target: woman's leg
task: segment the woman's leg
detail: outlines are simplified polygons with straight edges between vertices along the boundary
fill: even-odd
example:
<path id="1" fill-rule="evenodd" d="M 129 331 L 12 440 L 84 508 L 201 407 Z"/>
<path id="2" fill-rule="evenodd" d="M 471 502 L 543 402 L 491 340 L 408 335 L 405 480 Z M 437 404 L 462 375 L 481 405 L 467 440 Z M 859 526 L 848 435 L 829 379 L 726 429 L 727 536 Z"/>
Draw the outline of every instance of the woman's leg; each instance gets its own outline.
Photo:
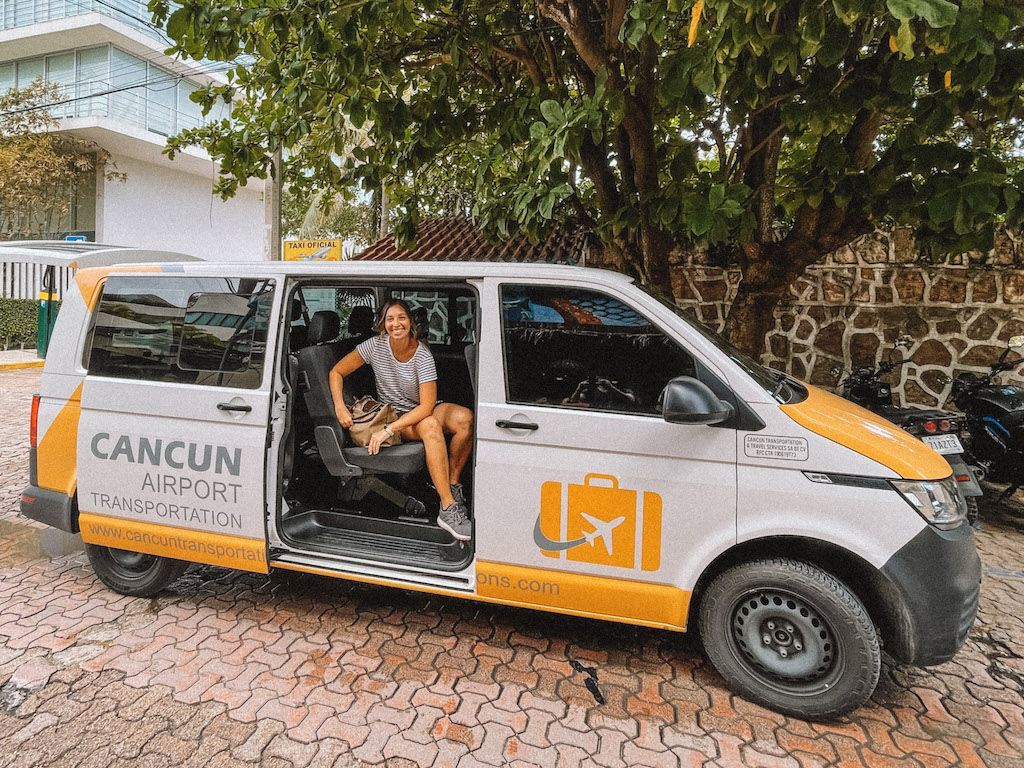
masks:
<path id="1" fill-rule="evenodd" d="M 443 433 L 452 435 L 450 443 L 448 456 L 449 472 L 449 483 L 454 484 L 459 483 L 462 470 L 467 462 L 472 447 L 473 435 L 473 412 L 467 408 L 453 403 L 441 403 L 435 407 L 433 415 L 441 425 Z"/>
<path id="2" fill-rule="evenodd" d="M 454 503 L 449 480 L 450 475 L 448 454 L 441 422 L 433 415 L 427 417 L 415 425 L 402 430 L 402 437 L 406 440 L 420 440 L 424 443 L 426 465 L 431 478 L 440 497 L 442 507 L 447 508 Z"/>

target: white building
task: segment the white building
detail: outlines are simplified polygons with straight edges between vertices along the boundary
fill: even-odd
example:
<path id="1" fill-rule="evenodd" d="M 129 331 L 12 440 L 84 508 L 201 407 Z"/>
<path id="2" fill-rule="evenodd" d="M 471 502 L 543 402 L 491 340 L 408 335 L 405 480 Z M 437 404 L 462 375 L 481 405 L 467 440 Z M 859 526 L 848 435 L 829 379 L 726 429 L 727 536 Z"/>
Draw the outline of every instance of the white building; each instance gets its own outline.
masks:
<path id="1" fill-rule="evenodd" d="M 29 85 L 36 77 L 61 85 L 68 103 L 50 109 L 62 129 L 102 146 L 124 181 L 109 181 L 101 171 L 76 190 L 64 231 L 47 233 L 50 238 L 79 233 L 91 241 L 186 253 L 210 260 L 253 260 L 265 258 L 265 230 L 264 181 L 252 180 L 226 203 L 211 193 L 217 168 L 205 152 L 192 148 L 170 160 L 163 153 L 166 137 L 203 122 L 200 106 L 189 100 L 189 94 L 212 79 L 223 82 L 224 65 L 184 63 L 163 54 L 169 40 L 152 25 L 145 2 L 138 0 L 0 0 L 0 91 Z"/>

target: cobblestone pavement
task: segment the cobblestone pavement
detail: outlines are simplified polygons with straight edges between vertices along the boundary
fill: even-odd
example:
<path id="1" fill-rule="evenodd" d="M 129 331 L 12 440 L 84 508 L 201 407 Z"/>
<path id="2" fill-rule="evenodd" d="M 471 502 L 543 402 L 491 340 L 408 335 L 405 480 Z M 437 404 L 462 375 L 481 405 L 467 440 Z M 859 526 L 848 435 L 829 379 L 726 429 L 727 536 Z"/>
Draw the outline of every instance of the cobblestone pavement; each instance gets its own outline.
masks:
<path id="1" fill-rule="evenodd" d="M 953 662 L 927 671 L 887 663 L 873 702 L 840 723 L 815 725 L 775 714 L 730 695 L 693 640 L 684 636 L 300 575 L 256 576 L 196 565 L 168 591 L 152 601 L 118 596 L 99 584 L 74 538 L 17 518 L 17 501 L 27 474 L 27 426 L 30 397 L 38 385 L 39 371 L 0 372 L 0 768 L 36 766 L 360 766 L 366 764 L 401 766 L 732 766 L 918 768 L 1024 766 L 1024 520 L 1019 504 L 988 509 L 979 542 L 985 566 L 981 614 L 968 643 Z M 597 667 L 605 705 L 598 705 L 569 659 Z"/>

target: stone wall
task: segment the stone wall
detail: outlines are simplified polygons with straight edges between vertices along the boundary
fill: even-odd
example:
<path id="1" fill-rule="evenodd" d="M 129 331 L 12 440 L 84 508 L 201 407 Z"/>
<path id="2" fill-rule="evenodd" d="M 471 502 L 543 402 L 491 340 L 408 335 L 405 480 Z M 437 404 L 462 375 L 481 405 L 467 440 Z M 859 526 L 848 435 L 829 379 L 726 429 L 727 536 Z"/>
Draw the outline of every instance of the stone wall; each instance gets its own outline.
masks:
<path id="1" fill-rule="evenodd" d="M 1024 237 L 1001 233 L 993 252 L 954 255 L 934 264 L 920 256 L 908 231 L 876 232 L 832 254 L 809 270 L 790 287 L 789 296 L 777 308 L 775 329 L 767 338 L 763 362 L 827 389 L 836 390 L 843 372 L 855 367 L 874 364 L 888 356 L 893 343 L 901 336 L 911 337 L 912 344 L 893 353 L 897 359 L 909 354 L 913 362 L 896 370 L 891 382 L 905 402 L 937 407 L 947 403 L 952 377 L 962 371 L 985 373 L 1013 335 L 1024 334 Z M 739 270 L 712 266 L 704 253 L 680 255 L 672 267 L 677 302 L 713 328 L 720 329 L 740 279 Z M 1024 384 L 1024 375 L 1004 374 L 1002 380 Z"/>

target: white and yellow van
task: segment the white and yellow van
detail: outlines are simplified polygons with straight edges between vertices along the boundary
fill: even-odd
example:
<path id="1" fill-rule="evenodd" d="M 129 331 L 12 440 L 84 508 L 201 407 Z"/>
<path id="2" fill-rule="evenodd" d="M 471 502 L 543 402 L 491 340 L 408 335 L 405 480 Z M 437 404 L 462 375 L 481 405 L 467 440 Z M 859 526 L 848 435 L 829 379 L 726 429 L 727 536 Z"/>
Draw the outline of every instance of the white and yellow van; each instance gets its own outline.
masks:
<path id="1" fill-rule="evenodd" d="M 346 262 L 337 264 L 153 265 L 81 270 L 61 309 L 32 414 L 31 477 L 20 504 L 24 515 L 67 531 L 80 531 L 96 573 L 112 589 L 130 595 L 154 595 L 195 562 L 259 572 L 286 569 L 671 630 L 698 629 L 711 659 L 735 691 L 782 712 L 810 718 L 830 718 L 864 703 L 877 684 L 881 647 L 902 662 L 928 666 L 949 660 L 962 645 L 977 611 L 981 568 L 962 498 L 945 460 L 918 440 L 849 402 L 756 364 L 619 274 L 583 268 L 485 263 Z M 473 408 L 476 447 L 465 477 L 474 528 L 471 542 L 456 541 L 435 525 L 436 496 L 427 483 L 421 444 L 401 444 L 373 456 L 347 443 L 330 401 L 327 372 L 370 331 L 374 309 L 390 296 L 410 301 L 437 363 L 439 398 Z M 346 395 L 373 391 L 367 368 L 346 382 Z"/>

